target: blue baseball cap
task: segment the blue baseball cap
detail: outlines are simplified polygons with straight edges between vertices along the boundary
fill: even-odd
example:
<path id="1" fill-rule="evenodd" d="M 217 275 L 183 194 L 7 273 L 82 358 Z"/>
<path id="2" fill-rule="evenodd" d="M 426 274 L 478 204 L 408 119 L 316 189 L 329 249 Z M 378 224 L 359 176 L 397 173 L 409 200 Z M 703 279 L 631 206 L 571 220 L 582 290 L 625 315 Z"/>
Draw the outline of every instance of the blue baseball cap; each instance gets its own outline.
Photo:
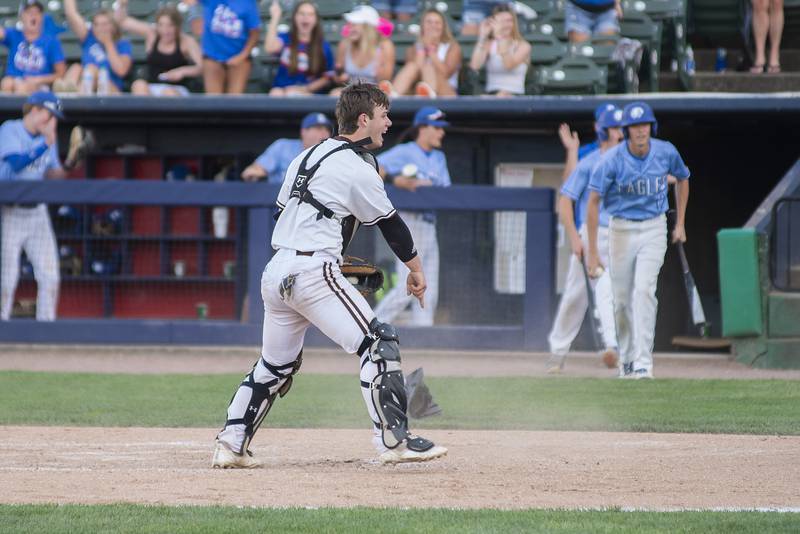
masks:
<path id="1" fill-rule="evenodd" d="M 38 91 L 31 94 L 26 101 L 27 104 L 42 107 L 48 110 L 53 115 L 62 120 L 64 119 L 62 108 L 62 104 L 59 98 L 49 91 Z"/>
<path id="2" fill-rule="evenodd" d="M 444 120 L 445 116 L 444 112 L 432 106 L 426 106 L 417 111 L 414 117 L 413 126 L 420 126 L 424 125 L 438 127 L 447 127 L 451 124 Z"/>
<path id="3" fill-rule="evenodd" d="M 305 129 L 317 126 L 325 126 L 331 131 L 333 130 L 333 126 L 331 122 L 325 114 L 317 112 L 306 115 L 303 119 L 301 125 L 301 129 Z"/>

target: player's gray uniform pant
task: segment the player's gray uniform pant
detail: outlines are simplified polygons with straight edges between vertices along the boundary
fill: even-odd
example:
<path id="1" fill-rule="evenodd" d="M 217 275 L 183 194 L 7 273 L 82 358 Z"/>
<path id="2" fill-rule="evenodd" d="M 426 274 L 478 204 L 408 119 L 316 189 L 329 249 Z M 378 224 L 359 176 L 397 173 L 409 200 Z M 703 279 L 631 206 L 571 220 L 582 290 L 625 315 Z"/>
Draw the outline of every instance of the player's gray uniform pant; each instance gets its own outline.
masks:
<path id="1" fill-rule="evenodd" d="M 265 307 L 263 330 L 262 356 L 271 366 L 278 367 L 289 365 L 296 360 L 302 348 L 306 331 L 312 324 L 351 355 L 355 354 L 369 331 L 367 327 L 375 316 L 367 301 L 341 274 L 336 257 L 317 252 L 314 256 L 298 256 L 294 250 L 280 249 L 267 265 L 262 276 L 261 289 Z M 250 387 L 240 386 L 228 409 L 228 420 L 243 418 L 251 396 Z M 234 424 L 226 427 L 217 437 L 232 450 L 239 450 L 245 439 L 245 424 Z M 378 366 L 370 361 L 366 351 L 360 361 L 360 377 L 362 382 L 371 383 L 378 373 Z M 253 371 L 254 381 L 262 385 L 279 378 L 268 370 L 260 358 Z M 370 389 L 361 388 L 373 424 L 381 423 L 374 408 Z M 291 291 L 281 293 L 281 284 L 290 274 L 295 276 Z M 382 443 L 380 430 L 375 429 L 373 441 L 379 453 L 386 450 Z"/>
<path id="2" fill-rule="evenodd" d="M 620 354 L 620 365 L 632 362 L 634 370 L 644 369 L 652 372 L 653 362 L 652 352 L 653 348 L 657 308 L 656 290 L 659 272 L 662 266 L 667 247 L 666 216 L 660 216 L 642 221 L 633 221 L 612 217 L 609 227 L 609 244 L 610 270 L 617 332 Z"/>
<path id="3" fill-rule="evenodd" d="M 564 289 L 558 309 L 548 340 L 551 353 L 560 356 L 566 355 L 582 324 L 589 304 L 583 270 L 579 259 L 571 253 Z M 593 283 L 596 305 L 602 330 L 602 337 L 606 348 L 617 348 L 610 274 L 607 268 L 603 275 Z M 608 266 L 608 228 L 600 226 L 598 230 L 598 249 L 602 265 Z M 586 227 L 582 226 L 579 232 L 586 252 L 588 249 L 588 240 Z"/>
<path id="4" fill-rule="evenodd" d="M 423 214 L 411 212 L 401 212 L 401 216 L 411 232 L 417 250 L 424 262 L 427 287 L 425 295 L 425 308 L 422 308 L 416 298 L 407 294 L 406 285 L 406 278 L 409 270 L 402 261 L 396 260 L 397 285 L 385 294 L 376 307 L 375 314 L 381 322 L 393 323 L 397 315 L 411 305 L 411 316 L 408 324 L 412 326 L 432 326 L 438 302 L 439 270 L 439 250 L 435 223 L 424 220 Z"/>
<path id="5" fill-rule="evenodd" d="M 34 208 L 2 207 L 2 234 L 0 238 L 2 245 L 0 256 L 2 260 L 2 276 L 0 294 L 0 319 L 8 320 L 11 314 L 19 273 L 21 251 L 24 250 L 33 268 L 37 286 L 36 320 L 49 321 L 55 320 L 60 278 L 59 273 L 59 265 L 56 241 L 46 205 L 41 204 Z"/>

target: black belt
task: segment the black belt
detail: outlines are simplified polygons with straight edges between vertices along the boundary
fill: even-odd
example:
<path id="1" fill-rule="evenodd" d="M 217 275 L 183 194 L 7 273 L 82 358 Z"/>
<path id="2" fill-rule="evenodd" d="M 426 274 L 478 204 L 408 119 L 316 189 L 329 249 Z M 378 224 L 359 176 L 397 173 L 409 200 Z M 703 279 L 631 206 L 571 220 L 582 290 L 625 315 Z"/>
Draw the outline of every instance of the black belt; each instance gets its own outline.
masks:
<path id="1" fill-rule="evenodd" d="M 297 256 L 313 256 L 315 252 L 313 251 L 299 251 L 300 250 L 296 251 L 296 253 Z"/>
<path id="2" fill-rule="evenodd" d="M 37 208 L 39 204 L 37 203 L 22 203 L 20 204 L 12 204 L 12 207 L 17 208 L 28 209 L 32 209 Z"/>

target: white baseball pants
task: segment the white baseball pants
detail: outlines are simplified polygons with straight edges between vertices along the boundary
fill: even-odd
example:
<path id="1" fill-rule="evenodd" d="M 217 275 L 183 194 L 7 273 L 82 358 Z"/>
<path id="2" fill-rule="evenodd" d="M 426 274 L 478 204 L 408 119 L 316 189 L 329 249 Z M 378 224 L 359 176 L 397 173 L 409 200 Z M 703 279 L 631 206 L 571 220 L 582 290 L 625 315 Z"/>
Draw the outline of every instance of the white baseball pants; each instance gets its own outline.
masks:
<path id="1" fill-rule="evenodd" d="M 582 325 L 589 303 L 583 270 L 580 264 L 581 260 L 571 253 L 564 289 L 548 340 L 550 352 L 561 357 L 567 354 Z M 595 300 L 605 348 L 610 349 L 617 347 L 617 343 L 611 287 L 611 280 L 608 269 L 608 228 L 598 227 L 598 247 L 601 261 L 607 268 L 601 277 L 593 281 Z M 580 228 L 580 235 L 584 245 L 584 250 L 588 250 L 588 235 L 585 225 Z"/>
<path id="2" fill-rule="evenodd" d="M 656 290 L 659 272 L 663 264 L 667 246 L 666 216 L 660 216 L 642 221 L 633 221 L 612 217 L 609 228 L 609 248 L 611 281 L 621 365 L 632 362 L 634 371 L 642 369 L 652 372 L 653 364 L 653 351 L 657 306 Z"/>
<path id="3" fill-rule="evenodd" d="M 411 305 L 411 313 L 409 326 L 432 326 L 438 302 L 439 270 L 439 250 L 435 223 L 424 220 L 422 214 L 411 212 L 401 212 L 401 217 L 407 225 L 411 233 L 415 246 L 423 261 L 427 287 L 425 295 L 425 308 L 422 308 L 415 297 L 407 295 L 406 286 L 406 278 L 409 270 L 401 260 L 396 260 L 395 271 L 398 275 L 397 285 L 384 295 L 376 307 L 375 313 L 381 322 L 392 323 L 397 315 Z"/>
<path id="4" fill-rule="evenodd" d="M 322 253 L 316 253 L 312 256 L 298 256 L 294 250 L 280 249 L 267 265 L 262 276 L 261 289 L 265 310 L 263 329 L 262 357 L 273 367 L 287 366 L 296 360 L 302 348 L 306 331 L 312 324 L 349 354 L 355 354 L 369 331 L 369 324 L 375 316 L 367 301 L 342 275 L 336 258 Z M 245 439 L 245 424 L 228 425 L 217 437 L 233 450 L 239 450 Z M 240 386 L 228 409 L 228 420 L 243 418 L 250 398 L 249 388 Z M 380 430 L 373 425 L 381 423 L 373 406 L 370 389 L 361 388 L 374 429 L 373 442 L 380 453 L 386 450 L 382 443 Z M 378 366 L 370 361 L 366 351 L 360 361 L 360 379 L 371 384 L 378 373 Z M 279 377 L 271 373 L 259 359 L 253 372 L 255 382 L 265 384 Z M 280 291 L 281 285 L 287 276 L 295 276 L 291 290 Z"/>
<path id="5" fill-rule="evenodd" d="M 2 207 L 2 234 L 0 238 L 2 245 L 0 253 L 2 260 L 2 276 L 0 294 L 0 319 L 9 321 L 12 310 L 15 292 L 18 284 L 21 252 L 23 249 L 32 265 L 37 286 L 37 296 L 36 319 L 42 321 L 55 321 L 60 279 L 59 264 L 56 241 L 46 205 L 40 203 L 36 208 Z"/>

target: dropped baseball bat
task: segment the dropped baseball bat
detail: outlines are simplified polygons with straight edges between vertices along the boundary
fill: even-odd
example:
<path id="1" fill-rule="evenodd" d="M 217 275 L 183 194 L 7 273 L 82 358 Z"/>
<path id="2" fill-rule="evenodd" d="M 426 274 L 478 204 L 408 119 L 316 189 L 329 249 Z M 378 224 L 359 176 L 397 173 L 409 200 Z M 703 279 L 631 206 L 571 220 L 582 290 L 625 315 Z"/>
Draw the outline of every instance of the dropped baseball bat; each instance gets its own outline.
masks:
<path id="1" fill-rule="evenodd" d="M 678 250 L 684 282 L 693 324 L 698 330 L 701 337 L 707 337 L 708 333 L 708 326 L 699 294 L 692 274 L 689 267 L 684 248 L 683 243 L 679 241 L 676 244 Z"/>
<path id="2" fill-rule="evenodd" d="M 599 324 L 598 324 L 596 315 L 597 311 L 594 292 L 591 285 L 587 269 L 583 258 L 580 258 L 579 261 L 581 265 L 584 277 L 588 299 L 590 328 L 592 333 L 592 337 L 595 350 L 600 351 L 603 347 L 601 344 Z"/>

